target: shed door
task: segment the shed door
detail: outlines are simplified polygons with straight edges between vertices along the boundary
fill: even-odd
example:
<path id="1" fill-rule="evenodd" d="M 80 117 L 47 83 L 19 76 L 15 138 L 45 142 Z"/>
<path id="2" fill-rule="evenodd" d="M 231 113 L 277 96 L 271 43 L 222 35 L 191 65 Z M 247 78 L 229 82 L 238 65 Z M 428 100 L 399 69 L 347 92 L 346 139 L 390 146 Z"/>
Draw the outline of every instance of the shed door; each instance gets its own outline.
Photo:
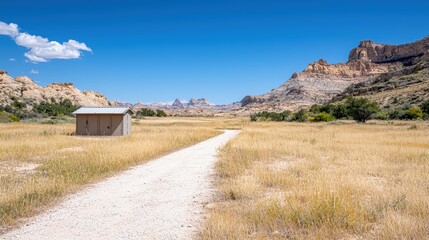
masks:
<path id="1" fill-rule="evenodd" d="M 100 115 L 100 120 L 99 118 L 100 124 L 100 135 L 112 135 L 112 119 L 111 115 Z"/>
<path id="2" fill-rule="evenodd" d="M 77 130 L 77 134 L 80 135 L 87 135 L 87 115 L 77 115 L 76 118 Z"/>
<path id="3" fill-rule="evenodd" d="M 99 135 L 99 116 L 97 115 L 88 115 L 87 124 L 87 131 L 88 135 Z"/>

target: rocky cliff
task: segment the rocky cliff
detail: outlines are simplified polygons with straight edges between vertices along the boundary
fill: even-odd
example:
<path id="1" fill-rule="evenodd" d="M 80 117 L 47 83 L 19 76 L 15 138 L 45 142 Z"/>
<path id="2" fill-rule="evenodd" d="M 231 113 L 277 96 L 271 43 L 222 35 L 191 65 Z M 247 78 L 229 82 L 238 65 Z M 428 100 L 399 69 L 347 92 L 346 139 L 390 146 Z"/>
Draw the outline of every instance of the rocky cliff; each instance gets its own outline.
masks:
<path id="1" fill-rule="evenodd" d="M 402 70 L 382 74 L 375 78 L 358 84 L 353 84 L 348 87 L 340 94 L 333 98 L 332 102 L 340 101 L 350 96 L 356 96 L 369 98 L 376 101 L 383 106 L 402 106 L 405 104 L 410 104 L 419 105 L 429 99 L 429 54 L 425 58 L 421 58 L 417 63 L 410 66 L 406 66 Z"/>
<path id="2" fill-rule="evenodd" d="M 383 74 L 400 71 L 405 67 L 415 64 L 428 54 L 429 44 L 429 36 L 414 43 L 399 45 L 398 46 L 375 43 L 371 41 L 362 41 L 359 46 L 350 52 L 348 62 L 336 64 L 330 64 L 322 59 L 316 62 L 309 64 L 308 67 L 301 72 L 293 74 L 289 80 L 279 87 L 268 93 L 257 96 L 246 96 L 241 102 L 244 109 L 250 110 L 254 109 L 259 110 L 263 109 L 270 110 L 274 110 L 295 109 L 304 106 L 327 102 L 337 95 L 342 93 L 346 88 L 353 84 L 359 84 L 374 79 Z"/>
<path id="3" fill-rule="evenodd" d="M 19 76 L 15 78 L 9 76 L 6 71 L 0 70 L 0 104 L 5 105 L 11 104 L 14 98 L 27 102 L 30 107 L 35 103 L 39 103 L 43 101 L 50 102 L 52 98 L 58 101 L 65 99 L 71 100 L 74 104 L 82 106 L 105 106 L 109 105 L 107 98 L 101 94 L 93 91 L 81 91 L 74 87 L 72 83 L 53 83 L 43 87 L 37 85 L 34 81 L 27 77 L 23 76 Z"/>

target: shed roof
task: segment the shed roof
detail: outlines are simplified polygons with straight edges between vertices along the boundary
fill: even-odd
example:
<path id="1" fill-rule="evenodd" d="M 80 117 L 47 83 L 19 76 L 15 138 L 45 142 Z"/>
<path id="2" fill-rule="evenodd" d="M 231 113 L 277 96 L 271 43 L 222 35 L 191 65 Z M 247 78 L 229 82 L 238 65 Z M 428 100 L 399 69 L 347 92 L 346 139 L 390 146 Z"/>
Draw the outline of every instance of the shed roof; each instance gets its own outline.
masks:
<path id="1" fill-rule="evenodd" d="M 132 112 L 130 108 L 126 107 L 82 107 L 80 108 L 72 113 L 72 114 L 76 115 L 77 114 L 125 114 L 129 111 L 131 111 Z"/>

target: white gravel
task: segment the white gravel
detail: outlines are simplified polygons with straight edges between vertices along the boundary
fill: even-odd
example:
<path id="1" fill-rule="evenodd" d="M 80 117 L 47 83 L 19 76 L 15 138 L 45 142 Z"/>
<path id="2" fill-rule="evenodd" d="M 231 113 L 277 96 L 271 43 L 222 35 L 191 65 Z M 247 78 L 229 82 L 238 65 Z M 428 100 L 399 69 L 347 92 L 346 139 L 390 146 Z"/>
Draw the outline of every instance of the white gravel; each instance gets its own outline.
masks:
<path id="1" fill-rule="evenodd" d="M 204 212 L 203 208 L 214 192 L 210 176 L 214 174 L 213 165 L 216 159 L 217 149 L 237 135 L 238 131 L 232 130 L 226 130 L 223 134 L 192 146 L 136 167 L 89 187 L 81 192 L 70 196 L 57 206 L 31 219 L 26 225 L 5 234 L 0 239 L 161 239 L 191 239 L 199 228 Z"/>

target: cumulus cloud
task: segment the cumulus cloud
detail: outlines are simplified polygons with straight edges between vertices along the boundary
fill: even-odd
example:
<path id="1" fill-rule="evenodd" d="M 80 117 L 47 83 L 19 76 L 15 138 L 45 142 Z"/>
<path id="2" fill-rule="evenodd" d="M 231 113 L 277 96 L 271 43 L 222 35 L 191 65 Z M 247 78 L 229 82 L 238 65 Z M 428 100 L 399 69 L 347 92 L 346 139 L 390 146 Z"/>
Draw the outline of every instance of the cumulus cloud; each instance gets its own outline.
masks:
<path id="1" fill-rule="evenodd" d="M 75 40 L 70 40 L 66 42 L 60 43 L 56 41 L 48 41 L 50 39 L 39 36 L 26 33 L 20 33 L 19 30 L 18 25 L 12 23 L 8 24 L 0 21 L 0 35 L 7 35 L 12 37 L 15 41 L 17 45 L 25 47 L 30 50 L 24 54 L 29 60 L 35 63 L 40 62 L 46 62 L 52 59 L 74 59 L 78 58 L 82 55 L 82 51 L 92 52 L 91 48 L 88 47 L 85 43 L 81 43 Z"/>
<path id="2" fill-rule="evenodd" d="M 17 61 L 13 58 L 9 58 L 9 61 Z"/>
<path id="3" fill-rule="evenodd" d="M 29 72 L 32 74 L 38 74 L 40 73 L 36 70 L 33 69 Z"/>
<path id="4" fill-rule="evenodd" d="M 8 24 L 0 21 L 0 35 L 5 35 L 13 37 L 17 36 L 19 34 L 18 25 L 13 23 Z"/>

